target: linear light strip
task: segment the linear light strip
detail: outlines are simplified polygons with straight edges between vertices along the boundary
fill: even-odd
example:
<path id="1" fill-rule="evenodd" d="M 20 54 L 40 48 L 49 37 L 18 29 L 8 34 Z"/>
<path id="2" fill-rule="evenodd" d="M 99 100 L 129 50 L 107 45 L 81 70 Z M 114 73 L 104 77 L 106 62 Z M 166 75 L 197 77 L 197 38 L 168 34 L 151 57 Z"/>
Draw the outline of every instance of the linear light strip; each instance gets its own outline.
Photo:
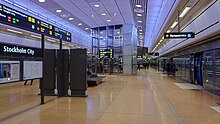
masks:
<path id="1" fill-rule="evenodd" d="M 186 7 L 183 11 L 179 16 L 181 18 L 185 16 L 191 8 L 192 7 Z"/>
<path id="2" fill-rule="evenodd" d="M 14 33 L 23 34 L 22 32 L 10 29 L 8 29 L 6 30 Z"/>

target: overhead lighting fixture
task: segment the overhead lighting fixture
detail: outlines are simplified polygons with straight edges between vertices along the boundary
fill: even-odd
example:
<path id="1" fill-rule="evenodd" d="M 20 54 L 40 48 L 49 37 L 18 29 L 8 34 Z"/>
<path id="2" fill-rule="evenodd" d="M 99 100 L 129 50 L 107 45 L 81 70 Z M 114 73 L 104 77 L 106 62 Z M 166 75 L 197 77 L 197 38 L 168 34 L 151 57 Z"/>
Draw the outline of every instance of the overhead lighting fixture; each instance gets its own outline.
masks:
<path id="1" fill-rule="evenodd" d="M 14 33 L 23 34 L 22 32 L 10 29 L 8 29 L 6 30 Z"/>
<path id="2" fill-rule="evenodd" d="M 72 18 L 69 18 L 69 20 L 73 20 L 75 18 L 70 17 Z"/>
<path id="3" fill-rule="evenodd" d="M 141 5 L 136 5 L 136 7 L 141 8 L 143 6 Z"/>
<path id="4" fill-rule="evenodd" d="M 192 7 L 186 7 L 183 11 L 179 16 L 181 18 L 185 16 L 191 8 Z"/>
<path id="5" fill-rule="evenodd" d="M 140 23 L 142 23 L 142 21 L 137 21 Z"/>
<path id="6" fill-rule="evenodd" d="M 141 32 L 138 34 L 143 34 Z"/>
<path id="7" fill-rule="evenodd" d="M 83 24 L 81 23 L 77 24 L 80 26 Z"/>
<path id="8" fill-rule="evenodd" d="M 120 34 L 120 32 L 117 32 L 117 34 Z"/>
<path id="9" fill-rule="evenodd" d="M 39 2 L 43 3 L 44 2 L 46 1 L 44 0 L 39 0 Z"/>
<path id="10" fill-rule="evenodd" d="M 98 8 L 100 5 L 99 4 L 95 4 L 94 7 Z"/>
<path id="11" fill-rule="evenodd" d="M 105 13 L 100 14 L 103 16 L 104 16 L 107 14 Z"/>
<path id="12" fill-rule="evenodd" d="M 137 14 L 137 16 L 141 17 L 143 15 L 141 14 Z"/>
<path id="13" fill-rule="evenodd" d="M 170 33 L 171 31 L 172 30 L 167 30 L 167 33 Z"/>
<path id="14" fill-rule="evenodd" d="M 172 25 L 171 28 L 173 28 L 179 23 L 175 21 Z"/>
<path id="15" fill-rule="evenodd" d="M 107 22 L 111 22 L 111 20 L 107 20 Z"/>
<path id="16" fill-rule="evenodd" d="M 141 30 L 140 30 L 138 31 L 143 31 Z"/>
<path id="17" fill-rule="evenodd" d="M 59 10 L 59 9 L 55 11 L 58 13 L 62 12 L 62 10 Z"/>
<path id="18" fill-rule="evenodd" d="M 162 41 L 164 40 L 160 40 L 160 44 Z"/>
<path id="19" fill-rule="evenodd" d="M 15 6 L 20 8 L 24 10 L 28 10 L 26 8 L 22 6 L 15 3 L 14 4 Z"/>
<path id="20" fill-rule="evenodd" d="M 42 38 L 39 36 L 33 35 L 29 35 L 32 37 L 40 39 Z"/>
<path id="21" fill-rule="evenodd" d="M 53 42 L 57 42 L 55 40 L 48 39 L 46 40 Z"/>
<path id="22" fill-rule="evenodd" d="M 85 30 L 89 30 L 89 28 L 85 28 Z"/>

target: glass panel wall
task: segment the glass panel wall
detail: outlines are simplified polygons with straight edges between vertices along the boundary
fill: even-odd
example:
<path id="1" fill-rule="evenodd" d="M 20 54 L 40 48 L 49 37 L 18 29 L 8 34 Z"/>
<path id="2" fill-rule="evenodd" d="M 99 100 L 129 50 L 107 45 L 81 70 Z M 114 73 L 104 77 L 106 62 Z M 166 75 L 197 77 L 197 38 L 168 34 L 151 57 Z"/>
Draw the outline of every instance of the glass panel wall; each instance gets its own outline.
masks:
<path id="1" fill-rule="evenodd" d="M 213 88 L 215 80 L 214 79 L 214 51 L 206 51 L 208 52 L 204 52 L 203 61 L 203 84 L 206 89 L 213 89 L 214 87 Z"/>

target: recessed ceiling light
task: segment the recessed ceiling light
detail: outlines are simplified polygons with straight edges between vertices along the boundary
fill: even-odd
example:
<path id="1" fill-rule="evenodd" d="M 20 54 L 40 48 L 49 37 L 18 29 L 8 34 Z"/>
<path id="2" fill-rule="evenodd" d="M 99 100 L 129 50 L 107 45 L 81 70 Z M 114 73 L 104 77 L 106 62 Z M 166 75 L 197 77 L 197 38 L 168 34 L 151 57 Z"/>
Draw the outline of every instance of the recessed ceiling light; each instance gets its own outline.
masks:
<path id="1" fill-rule="evenodd" d="M 39 2 L 43 3 L 44 2 L 46 1 L 44 0 L 39 0 Z"/>
<path id="2" fill-rule="evenodd" d="M 140 23 L 142 23 L 142 21 L 137 21 Z"/>
<path id="3" fill-rule="evenodd" d="M 143 34 L 141 32 L 138 34 Z"/>
<path id="4" fill-rule="evenodd" d="M 140 30 L 138 31 L 143 31 L 141 30 Z"/>
<path id="5" fill-rule="evenodd" d="M 90 28 L 85 28 L 85 30 L 88 30 Z"/>
<path id="6" fill-rule="evenodd" d="M 81 23 L 77 24 L 80 26 L 83 24 Z"/>
<path id="7" fill-rule="evenodd" d="M 94 7 L 98 8 L 99 6 L 99 4 L 95 4 Z"/>
<path id="8" fill-rule="evenodd" d="M 73 20 L 75 18 L 69 18 L 69 20 Z"/>
<path id="9" fill-rule="evenodd" d="M 117 32 L 117 34 L 120 34 L 120 32 Z"/>
<path id="10" fill-rule="evenodd" d="M 62 10 L 59 10 L 59 9 L 55 11 L 58 13 L 62 12 Z"/>
<path id="11" fill-rule="evenodd" d="M 111 22 L 111 20 L 107 20 L 107 22 Z"/>
<path id="12" fill-rule="evenodd" d="M 143 6 L 141 5 L 136 5 L 136 7 L 140 7 L 139 8 Z"/>
<path id="13" fill-rule="evenodd" d="M 142 14 L 137 14 L 137 16 L 142 16 Z"/>
<path id="14" fill-rule="evenodd" d="M 100 14 L 103 16 L 104 16 L 107 14 L 105 13 Z"/>

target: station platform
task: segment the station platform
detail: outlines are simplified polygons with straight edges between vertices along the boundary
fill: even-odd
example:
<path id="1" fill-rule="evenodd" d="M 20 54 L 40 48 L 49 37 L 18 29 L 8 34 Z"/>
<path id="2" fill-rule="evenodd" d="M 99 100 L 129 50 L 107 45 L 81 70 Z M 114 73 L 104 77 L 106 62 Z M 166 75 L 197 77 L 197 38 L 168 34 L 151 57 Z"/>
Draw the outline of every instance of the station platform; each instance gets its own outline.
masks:
<path id="1" fill-rule="evenodd" d="M 28 85 L 24 86 L 22 82 L 0 85 L 0 123 L 3 124 L 216 124 L 220 122 L 220 100 L 220 96 L 208 92 L 201 87 L 198 87 L 175 79 L 154 69 L 150 68 L 149 70 L 139 70 L 137 76 L 120 76 L 114 75 L 106 76 L 103 83 L 95 87 L 88 88 L 88 98 L 70 97 L 65 97 L 45 96 L 46 104 L 42 105 L 39 105 L 40 101 L 40 96 L 37 95 L 39 86 L 38 81 L 34 81 L 34 85 Z"/>

